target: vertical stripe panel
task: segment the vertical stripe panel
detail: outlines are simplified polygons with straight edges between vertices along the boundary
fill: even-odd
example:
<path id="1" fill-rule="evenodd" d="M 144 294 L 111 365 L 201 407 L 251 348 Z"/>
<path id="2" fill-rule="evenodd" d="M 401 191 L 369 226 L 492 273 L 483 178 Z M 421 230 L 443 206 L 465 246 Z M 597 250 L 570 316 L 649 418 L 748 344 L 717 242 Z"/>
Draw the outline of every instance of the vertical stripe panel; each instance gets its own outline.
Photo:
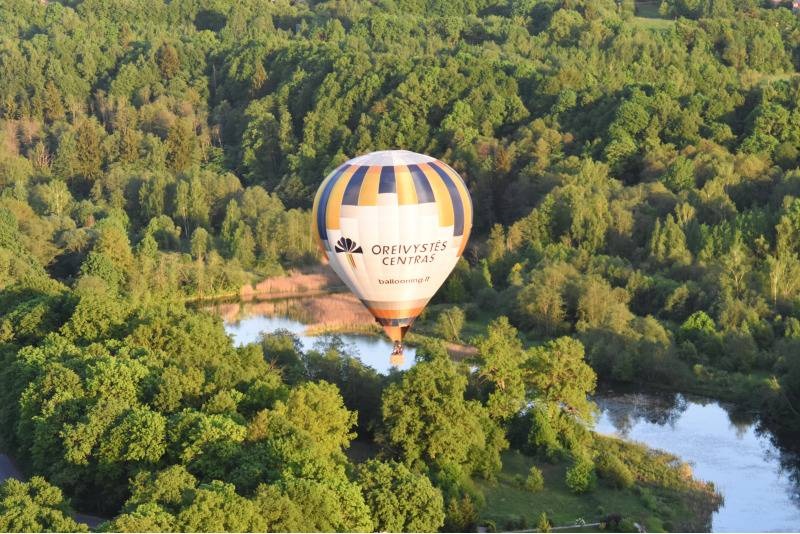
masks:
<path id="1" fill-rule="evenodd" d="M 355 167 L 355 171 L 352 175 L 352 177 L 349 182 L 343 196 L 342 204 L 357 206 L 359 194 L 364 177 L 369 167 L 365 166 Z"/>
<path id="2" fill-rule="evenodd" d="M 449 165 L 442 161 L 441 164 L 453 179 L 453 181 L 461 194 L 461 199 L 464 203 L 464 224 L 468 232 L 472 225 L 472 198 L 469 193 L 469 189 L 467 189 L 467 185 L 463 178 Z"/>
<path id="3" fill-rule="evenodd" d="M 450 175 L 458 190 L 461 197 L 464 208 L 464 232 L 466 236 L 468 236 L 472 226 L 472 201 L 465 183 L 459 174 L 453 169 L 446 164 L 441 163 Z M 464 244 L 466 244 L 466 240 L 464 240 Z"/>
<path id="4" fill-rule="evenodd" d="M 452 202 L 444 182 L 437 172 L 427 163 L 419 164 L 419 167 L 425 175 L 433 191 L 434 198 L 439 211 L 439 225 L 443 227 L 453 226 L 454 222 L 454 212 Z"/>
<path id="5" fill-rule="evenodd" d="M 448 191 L 453 206 L 454 216 L 454 236 L 459 236 L 463 235 L 464 229 L 464 208 L 460 194 L 453 180 L 440 161 L 430 163 L 431 166 L 443 180 Z"/>
<path id="6" fill-rule="evenodd" d="M 361 185 L 358 201 L 358 206 L 373 206 L 377 205 L 377 198 L 381 169 L 379 166 L 370 166 Z"/>
<path id="7" fill-rule="evenodd" d="M 337 180 L 337 178 L 350 166 L 346 165 L 342 165 L 337 169 L 328 177 L 327 182 L 320 187 L 321 194 L 320 195 L 316 213 L 316 221 L 318 233 L 322 241 L 323 240 L 327 240 L 327 233 L 325 225 L 325 214 L 327 209 L 328 197 L 331 189 Z"/>
<path id="8" fill-rule="evenodd" d="M 396 187 L 395 178 L 394 167 L 390 166 L 385 166 L 381 168 L 379 190 L 379 194 L 384 193 L 396 193 Z"/>
<path id="9" fill-rule="evenodd" d="M 342 204 L 342 198 L 346 191 L 352 181 L 353 174 L 358 172 L 359 167 L 351 166 L 338 177 L 330 192 L 328 199 L 325 218 L 327 230 L 340 229 L 340 211 Z"/>
<path id="10" fill-rule="evenodd" d="M 416 204 L 418 203 L 417 196 L 411 174 L 406 165 L 395 166 L 395 179 L 398 198 L 398 204 L 403 205 Z"/>
<path id="11" fill-rule="evenodd" d="M 424 172 L 420 168 L 417 164 L 413 164 L 408 166 L 410 172 L 415 186 L 418 200 L 421 203 L 434 202 L 435 200 L 432 188 L 430 183 Z"/>

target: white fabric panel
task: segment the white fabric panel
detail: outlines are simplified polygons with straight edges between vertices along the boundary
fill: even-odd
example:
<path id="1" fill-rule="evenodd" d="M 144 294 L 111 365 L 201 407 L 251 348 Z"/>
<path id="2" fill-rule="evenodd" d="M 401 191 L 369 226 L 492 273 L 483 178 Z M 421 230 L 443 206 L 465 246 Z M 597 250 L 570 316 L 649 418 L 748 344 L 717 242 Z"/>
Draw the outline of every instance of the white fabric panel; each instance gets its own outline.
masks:
<path id="1" fill-rule="evenodd" d="M 384 202 L 378 206 L 348 206 L 347 217 L 341 217 L 341 230 L 329 230 L 329 238 L 334 245 L 342 235 L 353 240 L 362 248 L 363 254 L 353 254 L 355 270 L 350 264 L 345 253 L 328 252 L 329 260 L 335 271 L 359 299 L 373 301 L 412 302 L 430 299 L 449 275 L 458 259 L 457 254 L 460 241 L 452 238 L 453 226 L 439 227 L 438 222 L 438 211 L 433 203 L 397 206 L 395 194 L 382 194 Z M 422 246 L 429 247 L 435 243 L 444 246 L 443 250 L 421 252 Z M 408 262 L 407 257 L 429 257 L 433 261 L 416 263 Z M 403 263 L 397 262 L 399 257 L 407 260 Z M 394 197 L 393 203 L 389 197 Z"/>
<path id="2" fill-rule="evenodd" d="M 388 150 L 386 151 L 378 151 L 357 157 L 347 162 L 348 164 L 360 166 L 390 166 L 416 164 L 435 161 L 435 158 L 405 150 Z"/>

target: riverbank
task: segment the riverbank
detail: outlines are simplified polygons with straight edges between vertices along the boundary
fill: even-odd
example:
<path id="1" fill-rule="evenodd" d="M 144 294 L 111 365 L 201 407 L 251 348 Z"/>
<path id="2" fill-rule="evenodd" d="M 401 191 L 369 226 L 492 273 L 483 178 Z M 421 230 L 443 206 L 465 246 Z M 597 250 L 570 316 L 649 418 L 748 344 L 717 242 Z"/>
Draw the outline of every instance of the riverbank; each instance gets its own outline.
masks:
<path id="1" fill-rule="evenodd" d="M 713 512 L 720 506 L 722 499 L 712 484 L 696 480 L 692 477 L 691 468 L 672 455 L 637 444 L 605 436 L 596 435 L 598 447 L 613 451 L 637 478 L 630 488 L 617 488 L 602 480 L 593 491 L 582 494 L 571 493 L 565 482 L 567 465 L 563 463 L 551 464 L 537 461 L 516 451 L 508 451 L 502 455 L 503 468 L 494 482 L 479 481 L 478 485 L 487 499 L 481 518 L 483 522 L 493 525 L 497 531 L 522 530 L 535 527 L 541 514 L 545 513 L 552 526 L 601 523 L 613 518 L 629 528 L 636 522 L 649 532 L 675 531 L 690 532 L 710 531 Z M 533 465 L 540 469 L 544 478 L 544 489 L 538 492 L 528 491 L 522 483 Z"/>

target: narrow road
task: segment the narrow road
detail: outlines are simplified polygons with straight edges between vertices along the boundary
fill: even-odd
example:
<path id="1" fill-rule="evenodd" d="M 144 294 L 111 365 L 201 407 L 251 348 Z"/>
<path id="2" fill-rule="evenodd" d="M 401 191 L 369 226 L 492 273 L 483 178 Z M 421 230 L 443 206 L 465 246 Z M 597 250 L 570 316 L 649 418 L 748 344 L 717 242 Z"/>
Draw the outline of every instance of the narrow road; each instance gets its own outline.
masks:
<path id="1" fill-rule="evenodd" d="M 23 480 L 23 475 L 8 455 L 0 453 L 0 482 L 2 482 L 9 478 L 13 478 Z"/>
<path id="2" fill-rule="evenodd" d="M 0 453 L 0 484 L 9 478 L 13 478 L 19 480 L 25 480 L 25 477 L 16 465 L 11 457 L 4 453 Z M 106 519 L 95 516 L 75 512 L 72 517 L 77 521 L 86 524 L 92 529 L 96 528 L 101 523 L 107 520 Z"/>

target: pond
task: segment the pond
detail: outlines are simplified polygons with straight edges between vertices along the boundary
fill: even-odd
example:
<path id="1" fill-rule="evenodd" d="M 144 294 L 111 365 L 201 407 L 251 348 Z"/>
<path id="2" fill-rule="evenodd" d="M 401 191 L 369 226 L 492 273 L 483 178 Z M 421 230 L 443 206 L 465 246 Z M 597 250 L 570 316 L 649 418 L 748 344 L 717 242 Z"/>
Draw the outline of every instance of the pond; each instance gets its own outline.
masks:
<path id="1" fill-rule="evenodd" d="M 695 477 L 713 482 L 724 498 L 724 502 L 712 519 L 712 529 L 716 532 L 731 532 L 800 531 L 800 487 L 798 483 L 799 460 L 777 448 L 768 432 L 760 432 L 751 417 L 737 415 L 731 408 L 713 400 L 678 394 L 656 394 L 602 392 L 595 399 L 602 412 L 595 428 L 598 432 L 615 435 L 675 454 L 692 466 Z"/>
<path id="2" fill-rule="evenodd" d="M 596 427 L 597 432 L 614 435 L 672 453 L 690 464 L 697 478 L 713 482 L 724 498 L 724 503 L 713 517 L 713 531 L 720 532 L 800 531 L 800 459 L 777 448 L 769 432 L 761 432 L 753 415 L 739 415 L 730 407 L 712 400 L 679 394 L 601 391 L 594 398 L 601 411 Z M 305 350 L 311 349 L 326 336 L 307 335 L 308 324 L 319 324 L 322 315 L 341 317 L 355 308 L 349 304 L 336 311 L 312 311 L 322 303 L 330 308 L 329 295 L 321 299 L 274 301 L 269 304 L 236 304 L 235 308 L 215 310 L 225 318 L 225 328 L 237 345 L 256 341 L 262 332 L 286 329 L 298 335 Z M 339 335 L 350 347 L 350 353 L 385 375 L 390 369 L 389 356 L 392 346 L 384 336 Z M 414 349 L 408 346 L 400 369 L 408 369 L 414 362 Z"/>
<path id="3" fill-rule="evenodd" d="M 245 313 L 232 320 L 225 320 L 225 329 L 232 337 L 236 346 L 257 341 L 262 332 L 270 333 L 279 330 L 287 330 L 298 336 L 304 350 L 311 350 L 331 337 L 331 334 L 315 335 L 307 334 L 308 324 L 279 313 L 274 315 L 263 314 L 259 315 L 249 315 Z M 345 345 L 347 354 L 357 357 L 364 363 L 382 374 L 387 374 L 391 368 L 405 370 L 411 367 L 415 360 L 415 349 L 406 345 L 402 363 L 393 366 L 390 362 L 390 355 L 392 351 L 393 345 L 386 337 L 357 334 L 335 334 Z"/>

